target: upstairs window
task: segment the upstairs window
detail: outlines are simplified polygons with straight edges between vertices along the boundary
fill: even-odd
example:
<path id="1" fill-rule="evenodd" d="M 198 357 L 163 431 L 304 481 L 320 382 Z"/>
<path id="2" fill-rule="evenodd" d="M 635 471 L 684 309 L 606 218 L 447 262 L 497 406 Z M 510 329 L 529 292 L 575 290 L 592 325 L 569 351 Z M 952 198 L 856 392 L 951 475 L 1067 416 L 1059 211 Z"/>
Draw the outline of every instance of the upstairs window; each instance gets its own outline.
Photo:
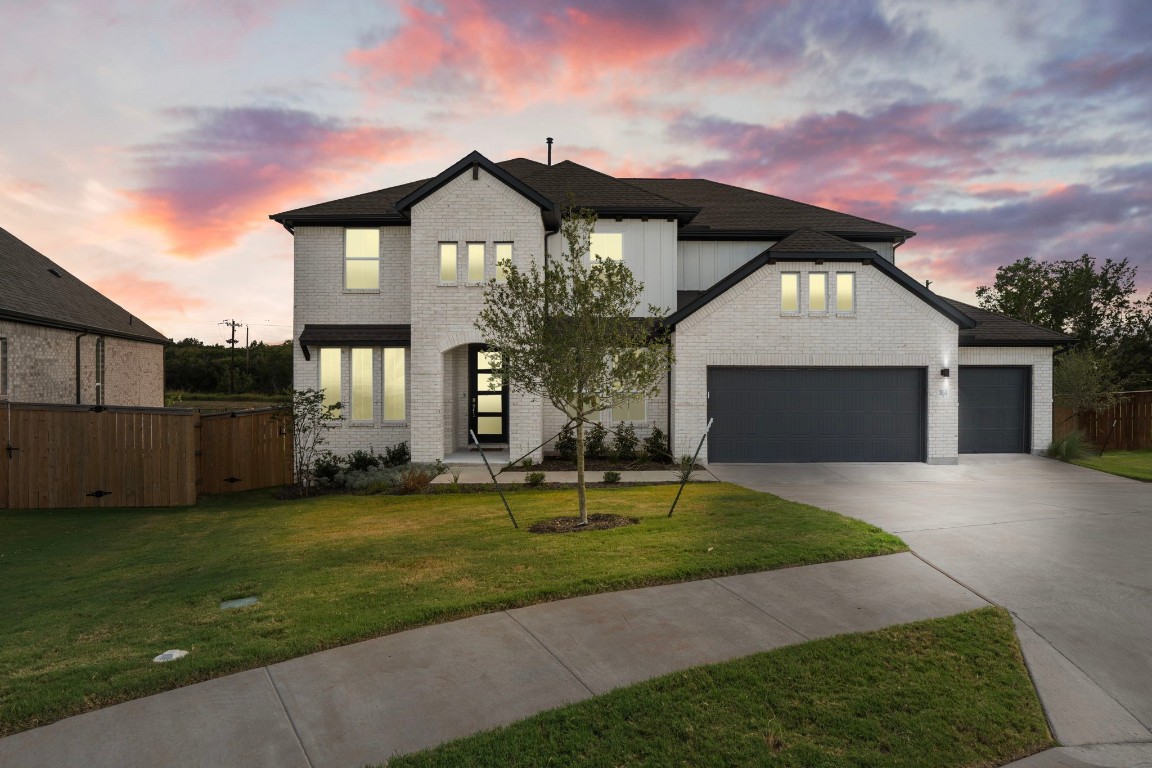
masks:
<path id="1" fill-rule="evenodd" d="M 512 262 L 512 248 L 513 244 L 509 242 L 495 243 L 496 269 L 495 276 L 496 282 L 506 282 L 508 273 L 508 268 Z"/>
<path id="2" fill-rule="evenodd" d="M 781 275 L 781 313 L 799 313 L 800 274 L 795 272 L 783 272 Z"/>
<path id="3" fill-rule="evenodd" d="M 840 313 L 851 313 L 855 311 L 855 272 L 836 273 L 836 311 Z"/>
<path id="4" fill-rule="evenodd" d="M 811 272 L 808 276 L 809 279 L 808 308 L 809 313 L 827 313 L 827 273 L 821 272 Z"/>
<path id="5" fill-rule="evenodd" d="M 440 283 L 445 284 L 456 284 L 458 275 L 457 250 L 457 243 L 443 242 L 439 244 L 439 260 L 440 258 L 439 279 Z"/>
<path id="6" fill-rule="evenodd" d="M 379 290 L 380 234 L 378 229 L 345 229 L 345 290 Z"/>
<path id="7" fill-rule="evenodd" d="M 0 336 L 0 396 L 7 397 L 9 393 L 8 368 L 8 340 Z"/>
<path id="8" fill-rule="evenodd" d="M 95 375 L 96 405 L 103 405 L 105 401 L 105 341 L 103 337 L 99 337 L 96 341 L 95 354 Z"/>
<path id="9" fill-rule="evenodd" d="M 619 262 L 623 261 L 623 249 L 622 245 L 623 235 L 619 233 L 591 233 L 590 238 L 590 252 L 591 260 L 613 260 Z"/>
<path id="10" fill-rule="evenodd" d="M 474 284 L 482 283 L 484 280 L 485 264 L 485 243 L 481 242 L 471 242 L 467 244 L 467 282 Z"/>
<path id="11" fill-rule="evenodd" d="M 342 377 L 341 366 L 341 348 L 320 348 L 319 353 L 319 384 L 323 392 L 323 404 L 327 407 L 335 406 L 340 402 Z M 339 409 L 332 411 L 333 416 L 337 418 L 341 415 Z"/>

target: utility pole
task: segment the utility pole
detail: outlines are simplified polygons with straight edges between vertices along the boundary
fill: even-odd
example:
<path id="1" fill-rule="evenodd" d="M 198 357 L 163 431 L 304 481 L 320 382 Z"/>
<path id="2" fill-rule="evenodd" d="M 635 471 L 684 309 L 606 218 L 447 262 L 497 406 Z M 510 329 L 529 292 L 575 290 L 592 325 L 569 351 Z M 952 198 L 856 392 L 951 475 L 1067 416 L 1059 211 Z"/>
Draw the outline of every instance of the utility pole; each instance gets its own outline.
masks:
<path id="1" fill-rule="evenodd" d="M 245 333 L 246 355 L 245 359 L 246 367 L 246 373 L 250 373 L 250 353 L 249 330 L 249 325 L 246 324 L 245 327 L 246 335 Z"/>
<path id="2" fill-rule="evenodd" d="M 225 320 L 219 324 L 229 326 L 231 330 L 231 338 L 227 340 L 231 350 L 230 355 L 229 378 L 229 394 L 234 394 L 234 360 L 235 344 L 239 342 L 236 336 L 236 328 L 243 324 L 239 321 L 233 320 Z"/>

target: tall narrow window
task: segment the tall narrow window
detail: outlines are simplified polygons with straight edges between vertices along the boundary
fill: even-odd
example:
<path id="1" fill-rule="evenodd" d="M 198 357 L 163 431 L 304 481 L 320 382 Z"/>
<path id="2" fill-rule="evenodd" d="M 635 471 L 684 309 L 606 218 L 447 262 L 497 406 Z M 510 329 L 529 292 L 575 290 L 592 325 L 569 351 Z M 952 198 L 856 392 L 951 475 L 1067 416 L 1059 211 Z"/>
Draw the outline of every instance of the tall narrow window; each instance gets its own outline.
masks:
<path id="1" fill-rule="evenodd" d="M 96 341 L 95 354 L 95 375 L 96 405 L 103 405 L 105 401 L 105 341 L 103 337 L 99 337 Z"/>
<path id="2" fill-rule="evenodd" d="M 799 313 L 799 281 L 800 277 L 799 273 L 791 272 L 785 272 L 781 274 L 781 312 L 788 313 Z"/>
<path id="3" fill-rule="evenodd" d="M 380 234 L 378 229 L 345 229 L 345 290 L 379 290 Z"/>
<path id="4" fill-rule="evenodd" d="M 321 348 L 319 356 L 319 383 L 324 395 L 323 402 L 325 406 L 334 406 L 340 402 L 342 377 L 341 368 L 341 348 Z M 333 412 L 333 417 L 338 417 L 341 413 L 337 410 Z"/>
<path id="5" fill-rule="evenodd" d="M 485 244 L 473 242 L 467 244 L 467 283 L 480 283 L 484 281 L 485 253 Z"/>
<path id="6" fill-rule="evenodd" d="M 512 249 L 513 243 L 495 243 L 496 269 L 496 278 L 497 282 L 506 282 L 508 273 L 508 268 L 512 262 Z"/>
<path id="7" fill-rule="evenodd" d="M 837 273 L 836 278 L 836 311 L 843 313 L 850 313 L 855 311 L 855 273 L 849 272 L 845 273 Z"/>
<path id="8" fill-rule="evenodd" d="M 457 283 L 457 278 L 458 267 L 457 260 L 457 244 L 453 243 L 441 242 L 439 246 L 440 270 L 440 282 L 445 284 L 450 283 Z"/>
<path id="9" fill-rule="evenodd" d="M 809 274 L 808 311 L 812 313 L 823 313 L 827 311 L 827 273 L 819 272 L 813 272 Z"/>
<path id="10" fill-rule="evenodd" d="M 392 421 L 403 421 L 406 415 L 405 358 L 405 348 L 401 347 L 383 348 L 384 408 L 384 419 Z"/>
<path id="11" fill-rule="evenodd" d="M 620 233 L 591 233 L 590 238 L 590 253 L 592 259 L 622 261 L 623 255 L 622 241 L 624 236 Z"/>
<path id="12" fill-rule="evenodd" d="M 8 340 L 5 338 L 0 338 L 0 396 L 8 396 L 9 392 L 8 371 Z"/>
<path id="13" fill-rule="evenodd" d="M 373 350 L 369 348 L 352 348 L 351 353 L 351 420 L 356 421 L 371 421 L 373 417 Z"/>

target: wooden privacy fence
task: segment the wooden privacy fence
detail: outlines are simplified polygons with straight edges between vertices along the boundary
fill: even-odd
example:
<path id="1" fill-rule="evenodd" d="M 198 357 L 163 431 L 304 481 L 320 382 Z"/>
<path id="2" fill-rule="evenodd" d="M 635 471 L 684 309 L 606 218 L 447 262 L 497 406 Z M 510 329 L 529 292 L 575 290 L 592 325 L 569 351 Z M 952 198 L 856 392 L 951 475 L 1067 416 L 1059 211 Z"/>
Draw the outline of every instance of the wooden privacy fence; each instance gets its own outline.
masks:
<path id="1" fill-rule="evenodd" d="M 1100 412 L 1076 415 L 1069 409 L 1057 406 L 1053 410 L 1054 439 L 1058 439 L 1077 429 L 1081 430 L 1092 443 L 1107 450 L 1142 450 L 1152 448 L 1152 391 L 1118 393 L 1121 398 L 1117 405 Z"/>
<path id="2" fill-rule="evenodd" d="M 0 508 L 25 508 L 178 506 L 194 504 L 199 493 L 230 492 L 290 483 L 292 476 L 292 445 L 289 421 L 273 409 L 206 415 L 192 411 L 151 408 L 124 408 L 0 403 Z"/>

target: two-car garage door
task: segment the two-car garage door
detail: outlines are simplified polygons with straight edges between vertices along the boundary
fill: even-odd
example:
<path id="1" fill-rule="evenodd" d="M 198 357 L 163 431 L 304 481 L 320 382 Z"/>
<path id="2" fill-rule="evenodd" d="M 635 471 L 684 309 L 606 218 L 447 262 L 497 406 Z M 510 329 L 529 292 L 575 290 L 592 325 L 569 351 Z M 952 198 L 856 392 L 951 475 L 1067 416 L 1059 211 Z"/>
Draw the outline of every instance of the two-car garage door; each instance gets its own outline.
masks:
<path id="1" fill-rule="evenodd" d="M 926 423 L 925 368 L 826 368 L 708 367 L 709 416 L 715 420 L 709 436 L 708 457 L 711 462 L 773 463 L 778 462 L 925 461 Z"/>

